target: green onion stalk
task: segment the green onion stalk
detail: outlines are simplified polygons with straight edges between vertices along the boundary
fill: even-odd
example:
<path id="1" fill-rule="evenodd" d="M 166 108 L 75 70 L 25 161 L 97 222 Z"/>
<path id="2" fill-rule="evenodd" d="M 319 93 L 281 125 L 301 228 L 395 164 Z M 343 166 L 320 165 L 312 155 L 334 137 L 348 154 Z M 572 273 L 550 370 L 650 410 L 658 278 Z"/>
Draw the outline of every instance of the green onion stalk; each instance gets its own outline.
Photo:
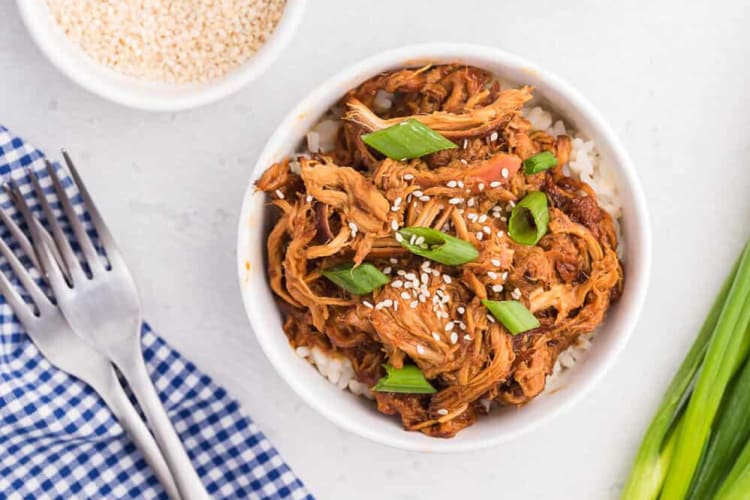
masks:
<path id="1" fill-rule="evenodd" d="M 750 491 L 750 441 L 748 441 L 745 446 L 732 469 L 714 498 L 714 500 L 746 500 Z"/>
<path id="2" fill-rule="evenodd" d="M 682 409 L 692 388 L 697 373 L 703 361 L 712 335 L 737 272 L 738 264 L 735 264 L 720 290 L 691 348 L 670 384 L 645 435 L 636 457 L 629 477 L 621 496 L 621 500 L 653 500 L 657 498 L 672 457 L 679 429 L 675 427 Z"/>
<path id="3" fill-rule="evenodd" d="M 689 500 L 700 500 L 714 497 L 722 482 L 750 438 L 750 360 L 746 360 L 743 368 L 734 381 L 729 392 L 725 397 L 722 410 L 712 431 L 709 443 L 701 459 L 700 465 L 693 479 L 693 484 L 688 496 Z"/>
<path id="4" fill-rule="evenodd" d="M 746 245 L 741 258 L 739 267 L 733 283 L 718 319 L 702 365 L 684 415 L 673 457 L 670 463 L 660 500 L 681 500 L 686 497 L 693 477 L 708 439 L 723 396 L 729 383 L 747 353 L 747 328 L 750 321 L 750 246 Z"/>

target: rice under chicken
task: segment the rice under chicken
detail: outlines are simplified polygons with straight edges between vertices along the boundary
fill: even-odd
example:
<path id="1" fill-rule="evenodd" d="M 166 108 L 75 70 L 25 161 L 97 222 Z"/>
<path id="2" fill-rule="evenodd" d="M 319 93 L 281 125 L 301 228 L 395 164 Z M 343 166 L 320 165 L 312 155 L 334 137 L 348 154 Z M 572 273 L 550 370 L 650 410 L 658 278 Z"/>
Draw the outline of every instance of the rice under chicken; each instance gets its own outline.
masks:
<path id="1" fill-rule="evenodd" d="M 601 202 L 596 191 L 585 181 L 601 181 L 594 144 L 568 135 L 562 122 L 553 123 L 550 114 L 540 108 L 524 108 L 532 99 L 531 87 L 503 88 L 492 74 L 477 68 L 451 64 L 393 71 L 376 76 L 348 92 L 339 103 L 344 116 L 327 119 L 308 135 L 308 154 L 272 164 L 255 185 L 268 194 L 277 210 L 268 239 L 268 277 L 285 315 L 284 331 L 299 355 L 311 361 L 332 383 L 375 399 L 379 412 L 400 416 L 404 428 L 439 437 L 451 437 L 487 412 L 490 402 L 521 406 L 543 392 L 550 373 L 575 362 L 576 352 L 587 347 L 590 335 L 603 320 L 610 304 L 620 296 L 623 282 L 615 219 L 619 214 L 615 195 L 607 189 Z M 458 148 L 441 151 L 418 159 L 400 161 L 384 157 L 361 142 L 362 134 L 398 123 L 411 116 L 456 143 Z M 480 252 L 477 259 L 459 266 L 447 266 L 412 254 L 397 241 L 396 230 L 408 226 L 428 226 L 469 242 Z M 544 191 L 550 207 L 548 232 L 533 246 L 519 244 L 507 235 L 508 216 L 515 204 L 531 191 Z M 371 263 L 391 278 L 388 284 L 365 295 L 353 295 L 325 279 L 320 271 L 346 261 Z M 414 363 L 437 389 L 436 394 L 408 394 L 368 391 L 384 374 L 385 363 L 397 368 Z M 482 299 L 520 301 L 536 318 L 541 326 L 513 336 L 481 303 Z M 542 151 L 553 152 L 558 166 L 538 174 L 525 175 L 520 162 Z"/>

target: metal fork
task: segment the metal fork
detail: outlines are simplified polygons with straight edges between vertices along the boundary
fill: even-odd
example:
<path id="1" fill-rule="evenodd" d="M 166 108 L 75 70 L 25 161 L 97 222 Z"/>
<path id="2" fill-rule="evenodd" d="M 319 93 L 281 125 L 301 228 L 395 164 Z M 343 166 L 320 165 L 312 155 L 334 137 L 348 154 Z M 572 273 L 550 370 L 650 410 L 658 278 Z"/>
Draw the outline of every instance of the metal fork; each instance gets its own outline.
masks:
<path id="1" fill-rule="evenodd" d="M 140 450 L 171 499 L 179 500 L 180 496 L 159 448 L 120 384 L 112 364 L 73 332 L 56 306 L 52 303 L 5 241 L 0 240 L 0 252 L 9 264 L 13 272 L 34 304 L 27 304 L 5 274 L 0 271 L 0 290 L 33 342 L 51 364 L 86 383 L 96 391 Z M 40 270 L 37 259 L 27 238 L 5 210 L 0 210 L 0 216 L 11 234 L 35 267 Z M 33 224 L 38 222 L 27 219 L 27 224 Z M 9 192 L 12 199 L 16 204 L 15 195 Z M 47 234 L 42 227 L 39 234 Z"/>
<path id="2" fill-rule="evenodd" d="M 63 150 L 63 156 L 106 254 L 107 265 L 103 262 L 72 206 L 54 168 L 47 162 L 47 171 L 52 181 L 57 196 L 83 255 L 89 273 L 84 270 L 45 197 L 37 175 L 32 169 L 28 172 L 49 224 L 55 241 L 69 274 L 69 282 L 55 260 L 51 245 L 43 239 L 37 223 L 32 225 L 31 233 L 38 256 L 62 313 L 75 332 L 88 341 L 117 367 L 129 385 L 144 412 L 181 495 L 186 500 L 209 498 L 160 400 L 146 367 L 141 346 L 141 331 L 142 321 L 140 301 L 136 286 L 119 250 L 67 153 Z"/>

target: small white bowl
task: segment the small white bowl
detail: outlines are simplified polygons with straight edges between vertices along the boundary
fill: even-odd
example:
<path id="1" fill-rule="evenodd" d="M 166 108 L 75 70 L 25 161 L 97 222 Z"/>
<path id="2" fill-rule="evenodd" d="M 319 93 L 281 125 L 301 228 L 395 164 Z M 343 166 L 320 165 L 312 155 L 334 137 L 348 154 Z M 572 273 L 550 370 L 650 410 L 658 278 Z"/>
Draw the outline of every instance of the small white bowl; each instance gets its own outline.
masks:
<path id="1" fill-rule="evenodd" d="M 222 77 L 207 82 L 186 84 L 173 84 L 146 81 L 124 75 L 94 60 L 68 38 L 53 17 L 45 0 L 17 0 L 21 16 L 34 41 L 54 66 L 76 83 L 99 96 L 129 107 L 153 111 L 177 111 L 204 105 L 228 96 L 259 76 L 270 66 L 290 40 L 300 22 L 306 0 L 287 0 L 287 4 L 278 25 L 267 41 L 249 60 Z"/>
<path id="2" fill-rule="evenodd" d="M 491 48 L 460 44 L 427 44 L 407 47 L 380 54 L 365 60 L 337 74 L 311 93 L 289 113 L 271 137 L 256 164 L 245 195 L 239 222 L 238 249 L 238 273 L 245 308 L 260 345 L 280 375 L 312 407 L 341 427 L 371 440 L 403 449 L 425 452 L 453 452 L 483 448 L 517 437 L 550 419 L 582 398 L 605 374 L 625 345 L 638 318 L 646 292 L 651 260 L 651 233 L 645 200 L 633 167 L 620 141 L 592 105 L 570 86 L 555 76 L 516 56 Z M 563 373 L 556 390 L 545 393 L 520 409 L 505 408 L 482 418 L 452 439 L 430 438 L 420 433 L 403 431 L 399 419 L 378 413 L 372 402 L 338 389 L 295 353 L 281 327 L 282 318 L 266 279 L 264 252 L 268 221 L 264 220 L 265 195 L 254 193 L 253 183 L 268 166 L 293 152 L 310 128 L 346 91 L 382 71 L 408 66 L 449 62 L 460 62 L 486 69 L 508 80 L 533 85 L 544 103 L 582 134 L 595 140 L 602 159 L 608 163 L 617 182 L 623 209 L 624 252 L 626 256 L 624 293 L 610 311 L 585 359 Z"/>

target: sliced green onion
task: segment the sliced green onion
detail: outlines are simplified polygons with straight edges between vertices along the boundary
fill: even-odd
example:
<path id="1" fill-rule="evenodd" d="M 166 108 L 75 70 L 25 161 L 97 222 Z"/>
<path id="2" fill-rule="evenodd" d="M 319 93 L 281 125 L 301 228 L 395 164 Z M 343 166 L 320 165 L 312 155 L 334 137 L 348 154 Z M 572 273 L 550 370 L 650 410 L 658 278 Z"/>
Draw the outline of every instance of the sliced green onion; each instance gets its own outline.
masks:
<path id="1" fill-rule="evenodd" d="M 502 301 L 482 300 L 482 303 L 498 321 L 500 321 L 511 334 L 515 335 L 539 327 L 540 323 L 537 319 L 521 302 L 515 301 Z"/>
<path id="2" fill-rule="evenodd" d="M 471 261 L 477 258 L 478 252 L 471 243 L 428 227 L 404 227 L 397 232 L 397 239 L 401 245 L 412 253 L 446 265 L 460 265 Z"/>
<path id="3" fill-rule="evenodd" d="M 736 276 L 717 322 L 702 365 L 696 379 L 694 388 L 684 414 L 674 453 L 664 484 L 660 500 L 681 500 L 687 495 L 689 487 L 707 442 L 723 396 L 730 381 L 740 366 L 748 351 L 748 324 L 750 324 L 750 245 L 746 245 L 742 255 Z"/>
<path id="4" fill-rule="evenodd" d="M 412 118 L 387 128 L 370 133 L 361 136 L 363 142 L 374 149 L 392 159 L 403 160 L 421 157 L 438 151 L 457 148 L 456 144 L 420 122 Z"/>
<path id="5" fill-rule="evenodd" d="M 557 159 L 554 154 L 548 151 L 543 151 L 524 160 L 522 164 L 524 171 L 527 175 L 535 174 L 547 170 L 556 166 L 557 164 Z"/>
<path id="6" fill-rule="evenodd" d="M 411 365 L 406 365 L 399 369 L 387 364 L 383 366 L 386 370 L 386 376 L 382 377 L 372 389 L 373 391 L 384 392 L 420 394 L 430 394 L 438 392 L 425 377 L 423 373 L 417 366 Z"/>
<path id="7" fill-rule="evenodd" d="M 354 262 L 345 263 L 323 270 L 322 273 L 325 277 L 335 284 L 355 295 L 361 295 L 369 293 L 376 289 L 381 287 L 391 280 L 373 265 L 369 263 L 363 263 L 355 267 Z"/>
<path id="8" fill-rule="evenodd" d="M 549 220 L 549 215 L 546 195 L 542 192 L 534 191 L 527 194 L 513 209 L 509 220 L 508 229 L 508 234 L 511 239 L 518 243 L 526 245 L 535 245 L 546 233 Z"/>

